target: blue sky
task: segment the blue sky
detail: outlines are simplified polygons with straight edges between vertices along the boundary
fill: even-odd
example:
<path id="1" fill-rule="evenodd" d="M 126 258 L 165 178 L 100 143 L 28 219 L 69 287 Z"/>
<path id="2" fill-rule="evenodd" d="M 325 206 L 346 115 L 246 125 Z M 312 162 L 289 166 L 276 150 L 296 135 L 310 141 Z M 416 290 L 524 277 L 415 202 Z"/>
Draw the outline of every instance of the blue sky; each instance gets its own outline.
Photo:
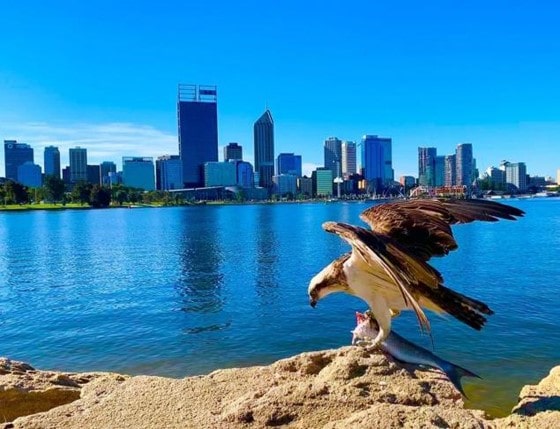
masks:
<path id="1" fill-rule="evenodd" d="M 120 164 L 121 156 L 154 156 L 177 152 L 176 90 L 178 82 L 218 85 L 219 145 L 234 141 L 241 143 L 246 160 L 253 161 L 252 125 L 268 105 L 275 120 L 276 151 L 301 153 L 307 169 L 323 164 L 323 140 L 329 136 L 358 141 L 364 133 L 393 137 L 393 164 L 396 176 L 404 174 L 417 175 L 417 146 L 436 146 L 439 154 L 452 153 L 459 142 L 472 142 L 479 168 L 496 165 L 503 159 L 526 162 L 529 174 L 555 176 L 560 164 L 560 7 L 553 2 L 481 1 L 458 2 L 374 1 L 335 2 L 189 1 L 21 1 L 2 4 L 0 48 L 0 139 L 15 139 L 35 146 L 35 161 L 42 165 L 43 146 L 53 144 L 60 146 L 63 164 L 67 163 L 68 147 L 87 146 L 89 163 L 112 160 Z M 0 176 L 4 175 L 4 153 L 0 151 Z"/>

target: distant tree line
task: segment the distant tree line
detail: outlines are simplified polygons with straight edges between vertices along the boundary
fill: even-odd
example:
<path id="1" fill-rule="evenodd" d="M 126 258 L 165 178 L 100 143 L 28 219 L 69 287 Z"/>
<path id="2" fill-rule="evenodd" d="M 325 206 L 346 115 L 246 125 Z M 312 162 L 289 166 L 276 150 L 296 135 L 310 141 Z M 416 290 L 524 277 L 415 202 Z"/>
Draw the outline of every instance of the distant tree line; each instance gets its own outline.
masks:
<path id="1" fill-rule="evenodd" d="M 46 176 L 42 188 L 29 188 L 17 182 L 9 180 L 0 185 L 0 205 L 37 203 L 41 202 L 64 205 L 70 202 L 100 208 L 109 207 L 110 205 L 137 204 L 179 205 L 184 203 L 182 196 L 163 191 L 152 191 L 146 192 L 140 189 L 132 188 L 121 185 L 114 185 L 110 187 L 93 184 L 82 181 L 75 184 L 71 190 L 67 191 L 66 186 L 63 180 L 54 176 Z"/>

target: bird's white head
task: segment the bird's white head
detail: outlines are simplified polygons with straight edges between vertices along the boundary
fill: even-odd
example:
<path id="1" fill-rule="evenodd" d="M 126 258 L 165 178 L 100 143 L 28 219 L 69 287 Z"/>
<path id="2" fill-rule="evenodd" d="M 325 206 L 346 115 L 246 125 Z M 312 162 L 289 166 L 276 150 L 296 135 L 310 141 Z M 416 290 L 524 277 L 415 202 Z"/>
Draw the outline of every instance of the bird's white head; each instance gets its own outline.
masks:
<path id="1" fill-rule="evenodd" d="M 343 263 L 349 258 L 349 254 L 347 254 L 332 262 L 311 279 L 308 289 L 309 302 L 312 307 L 315 307 L 318 301 L 331 293 L 340 292 L 348 292 L 349 289 L 343 269 Z"/>

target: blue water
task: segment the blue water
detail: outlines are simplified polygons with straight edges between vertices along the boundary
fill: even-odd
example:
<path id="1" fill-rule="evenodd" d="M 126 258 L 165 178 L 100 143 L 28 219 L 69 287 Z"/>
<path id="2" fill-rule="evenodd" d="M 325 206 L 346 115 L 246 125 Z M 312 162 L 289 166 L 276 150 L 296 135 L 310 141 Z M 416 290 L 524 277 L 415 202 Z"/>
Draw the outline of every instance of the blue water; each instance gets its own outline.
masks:
<path id="1" fill-rule="evenodd" d="M 323 232 L 320 224 L 328 219 L 360 224 L 358 216 L 368 205 L 356 203 L 305 204 L 294 204 L 186 207 L 182 208 L 37 211 L 16 213 L 0 212 L 0 356 L 26 361 L 39 368 L 72 371 L 110 371 L 179 377 L 205 373 L 218 368 L 263 364 L 304 351 L 349 345 L 355 310 L 365 310 L 364 302 L 344 294 L 334 294 L 321 301 L 315 310 L 309 307 L 306 292 L 309 279 L 330 261 L 349 249 L 340 238 Z M 508 202 L 526 211 L 526 216 L 517 222 L 476 223 L 454 227 L 460 249 L 445 258 L 434 260 L 450 287 L 487 302 L 496 313 L 480 333 L 452 319 L 430 315 L 437 354 L 480 374 L 484 379 L 465 382 L 472 407 L 481 407 L 496 415 L 506 413 L 516 401 L 520 387 L 544 377 L 552 366 L 560 364 L 560 282 L 560 199 L 535 199 Z M 428 348 L 431 342 L 419 334 L 415 318 L 409 313 L 396 319 L 394 330 Z"/>

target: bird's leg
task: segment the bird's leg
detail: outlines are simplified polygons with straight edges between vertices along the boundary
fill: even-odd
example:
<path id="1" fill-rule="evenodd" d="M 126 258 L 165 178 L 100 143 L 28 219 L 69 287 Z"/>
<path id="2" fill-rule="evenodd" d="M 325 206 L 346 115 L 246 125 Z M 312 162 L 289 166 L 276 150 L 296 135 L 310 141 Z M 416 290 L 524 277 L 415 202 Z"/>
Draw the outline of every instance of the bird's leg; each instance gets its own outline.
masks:
<path id="1" fill-rule="evenodd" d="M 370 306 L 371 314 L 377 322 L 379 331 L 377 336 L 373 340 L 371 344 L 367 349 L 371 350 L 380 346 L 382 342 L 386 339 L 390 332 L 391 328 L 391 317 L 392 313 L 390 308 L 387 306 L 386 301 L 382 298 L 376 296 L 376 299 L 370 302 L 369 301 Z"/>

